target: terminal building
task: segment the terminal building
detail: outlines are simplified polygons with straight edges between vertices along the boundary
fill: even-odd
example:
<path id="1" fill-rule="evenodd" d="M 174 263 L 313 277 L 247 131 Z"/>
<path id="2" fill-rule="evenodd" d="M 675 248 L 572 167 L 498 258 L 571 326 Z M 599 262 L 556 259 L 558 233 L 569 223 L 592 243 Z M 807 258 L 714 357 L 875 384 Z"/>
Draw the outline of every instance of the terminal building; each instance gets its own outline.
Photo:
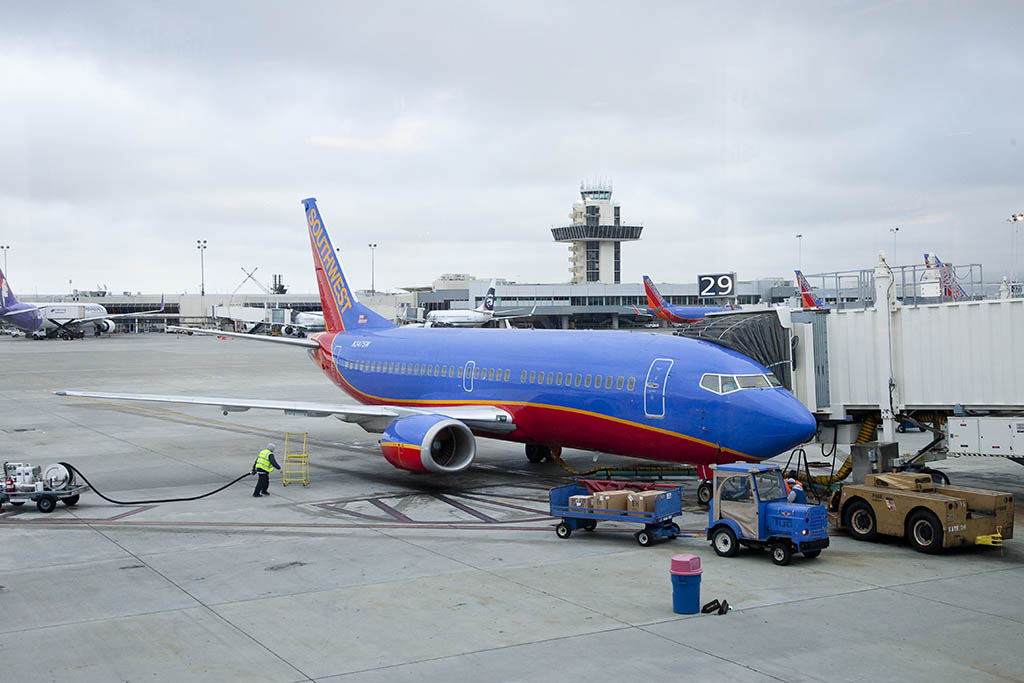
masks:
<path id="1" fill-rule="evenodd" d="M 431 310 L 476 308 L 483 303 L 491 276 L 497 279 L 495 309 L 500 312 L 514 311 L 531 316 L 514 320 L 516 325 L 543 328 L 603 328 L 652 326 L 654 319 L 644 315 L 647 301 L 642 281 L 622 282 L 622 243 L 641 239 L 643 225 L 622 223 L 620 206 L 612 202 L 611 184 L 582 184 L 579 200 L 572 205 L 569 224 L 550 228 L 553 241 L 569 245 L 569 279 L 558 283 L 515 283 L 495 275 L 443 274 L 430 285 L 407 287 L 399 293 L 356 291 L 359 300 L 386 318 L 402 323 L 420 321 Z M 119 332 L 139 332 L 161 328 L 165 323 L 195 326 L 216 324 L 224 328 L 239 327 L 224 317 L 224 310 L 240 307 L 265 309 L 266 329 L 274 329 L 291 315 L 289 311 L 313 311 L 321 309 L 318 293 L 290 294 L 195 294 L 167 295 L 163 315 L 117 320 Z M 127 313 L 157 308 L 161 295 L 114 295 L 104 292 L 76 292 L 72 295 L 37 297 L 37 301 L 77 301 L 103 304 L 109 313 Z M 760 280 L 737 281 L 734 303 L 740 305 L 782 303 L 796 292 L 791 278 L 769 278 Z M 720 300 L 699 297 L 695 273 L 651 273 L 665 298 L 674 305 L 717 305 Z M 236 322 L 251 324 L 255 316 L 248 312 Z"/>

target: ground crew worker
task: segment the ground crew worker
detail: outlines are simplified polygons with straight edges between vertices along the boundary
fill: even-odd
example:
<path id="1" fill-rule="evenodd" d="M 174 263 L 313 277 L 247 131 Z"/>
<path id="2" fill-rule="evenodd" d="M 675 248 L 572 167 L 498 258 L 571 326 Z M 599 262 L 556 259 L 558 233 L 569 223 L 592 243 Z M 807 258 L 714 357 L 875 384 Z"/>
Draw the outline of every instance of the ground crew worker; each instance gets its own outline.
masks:
<path id="1" fill-rule="evenodd" d="M 256 460 L 253 465 L 252 472 L 258 475 L 258 480 L 252 496 L 259 497 L 262 495 L 269 495 L 269 473 L 275 469 L 281 469 L 274 456 L 275 444 L 269 443 L 266 448 L 259 453 Z"/>
<path id="2" fill-rule="evenodd" d="M 795 472 L 790 472 L 786 480 L 787 492 L 787 502 L 803 504 L 807 504 L 807 499 L 802 484 L 795 477 Z"/>

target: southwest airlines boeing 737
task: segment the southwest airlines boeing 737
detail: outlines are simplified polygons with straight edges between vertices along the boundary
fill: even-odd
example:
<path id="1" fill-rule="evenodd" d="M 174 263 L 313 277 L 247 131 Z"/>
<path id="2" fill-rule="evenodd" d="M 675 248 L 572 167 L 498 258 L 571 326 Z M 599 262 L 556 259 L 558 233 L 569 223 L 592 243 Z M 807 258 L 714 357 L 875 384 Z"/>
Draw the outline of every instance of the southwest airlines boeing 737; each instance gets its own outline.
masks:
<path id="1" fill-rule="evenodd" d="M 716 306 L 688 306 L 674 305 L 667 302 L 657 289 L 652 279 L 645 275 L 643 279 L 648 305 L 648 314 L 675 324 L 686 323 L 702 320 L 711 312 L 722 312 L 724 308 Z M 642 315 L 638 309 L 637 314 Z"/>
<path id="2" fill-rule="evenodd" d="M 737 461 L 756 461 L 779 454 L 810 439 L 815 434 L 816 420 L 763 366 L 736 352 L 699 340 L 655 334 L 630 334 L 614 331 L 438 329 L 431 333 L 398 327 L 359 303 L 347 282 L 314 199 L 303 200 L 314 265 L 327 331 L 304 339 L 253 336 L 209 330 L 204 332 L 303 348 L 326 376 L 359 404 L 65 391 L 58 395 L 211 405 L 227 412 L 262 408 L 309 416 L 330 416 L 381 434 L 380 444 L 384 457 L 396 468 L 420 472 L 453 473 L 469 467 L 477 453 L 476 436 L 524 442 L 528 459 L 537 462 L 563 446 L 655 460 L 705 465 Z"/>

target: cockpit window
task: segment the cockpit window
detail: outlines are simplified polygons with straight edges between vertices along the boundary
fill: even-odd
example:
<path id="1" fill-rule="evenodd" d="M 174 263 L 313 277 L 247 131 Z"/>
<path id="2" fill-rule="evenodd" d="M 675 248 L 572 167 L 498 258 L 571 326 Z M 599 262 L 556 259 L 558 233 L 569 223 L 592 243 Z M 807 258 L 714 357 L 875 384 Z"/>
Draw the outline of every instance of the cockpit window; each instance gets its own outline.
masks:
<path id="1" fill-rule="evenodd" d="M 720 393 L 720 375 L 706 374 L 702 378 L 700 384 L 703 388 L 707 389 L 715 393 Z"/>
<path id="2" fill-rule="evenodd" d="M 767 388 L 770 386 L 767 379 L 764 375 L 743 375 L 737 376 L 737 380 L 741 389 L 763 388 Z"/>
<path id="3" fill-rule="evenodd" d="M 726 394 L 743 389 L 764 389 L 782 387 L 781 383 L 773 374 L 739 375 L 720 375 L 707 373 L 701 376 L 700 386 L 715 393 Z"/>

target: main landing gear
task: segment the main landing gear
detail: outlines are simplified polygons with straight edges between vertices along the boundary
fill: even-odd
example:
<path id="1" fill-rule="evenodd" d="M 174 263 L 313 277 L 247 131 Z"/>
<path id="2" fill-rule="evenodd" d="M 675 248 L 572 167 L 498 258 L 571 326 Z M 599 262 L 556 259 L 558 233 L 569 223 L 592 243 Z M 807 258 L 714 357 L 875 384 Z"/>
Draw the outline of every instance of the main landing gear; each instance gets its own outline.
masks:
<path id="1" fill-rule="evenodd" d="M 546 460 L 553 460 L 552 455 L 560 455 L 561 447 L 551 447 L 539 444 L 525 444 L 526 458 L 532 463 L 540 463 Z"/>
<path id="2" fill-rule="evenodd" d="M 702 505 L 709 505 L 713 494 L 711 481 L 705 480 L 698 485 L 697 494 L 698 503 Z"/>

